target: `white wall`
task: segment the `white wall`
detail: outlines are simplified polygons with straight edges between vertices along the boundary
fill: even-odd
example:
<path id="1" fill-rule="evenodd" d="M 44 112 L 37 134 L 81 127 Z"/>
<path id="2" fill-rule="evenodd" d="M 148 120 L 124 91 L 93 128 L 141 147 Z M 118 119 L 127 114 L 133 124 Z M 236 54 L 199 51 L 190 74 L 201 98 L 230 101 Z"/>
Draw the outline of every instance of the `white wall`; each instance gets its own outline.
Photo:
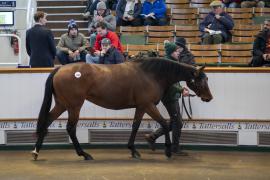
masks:
<path id="1" fill-rule="evenodd" d="M 269 94 L 270 85 L 269 81 L 270 77 L 270 73 L 207 73 L 209 80 L 209 85 L 214 98 L 210 103 L 203 102 L 197 97 L 193 98 L 192 101 L 193 115 L 195 119 L 226 119 L 230 120 L 239 119 L 268 120 L 270 119 L 270 112 L 269 107 L 270 101 L 270 92 Z M 47 73 L 16 73 L 12 74 L 0 74 L 0 82 L 1 86 L 0 91 L 1 98 L 0 105 L 0 119 L 11 118 L 37 118 L 42 101 L 45 81 L 48 75 Z M 134 109 L 116 111 L 104 109 L 88 102 L 86 102 L 81 111 L 81 117 L 85 117 L 120 118 L 132 118 L 134 114 Z M 167 117 L 166 111 L 164 110 L 163 106 L 159 105 L 162 113 Z M 61 117 L 66 117 L 66 113 L 65 115 Z"/>

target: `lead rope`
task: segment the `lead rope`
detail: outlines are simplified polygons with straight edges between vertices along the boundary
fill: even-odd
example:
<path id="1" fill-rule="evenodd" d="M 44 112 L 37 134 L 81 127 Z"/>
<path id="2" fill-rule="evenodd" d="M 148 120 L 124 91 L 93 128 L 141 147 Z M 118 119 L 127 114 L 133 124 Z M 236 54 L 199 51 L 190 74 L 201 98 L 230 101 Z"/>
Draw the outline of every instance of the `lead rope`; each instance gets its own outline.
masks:
<path id="1" fill-rule="evenodd" d="M 192 113 L 193 115 L 192 110 L 191 104 L 190 97 L 194 97 L 197 95 L 189 94 L 188 98 L 189 108 L 189 113 L 186 107 L 185 101 L 185 97 L 182 96 L 181 99 L 182 97 L 181 112 L 181 117 L 183 114 L 183 109 L 184 109 L 187 116 L 188 116 L 188 120 L 191 120 L 192 118 Z"/>

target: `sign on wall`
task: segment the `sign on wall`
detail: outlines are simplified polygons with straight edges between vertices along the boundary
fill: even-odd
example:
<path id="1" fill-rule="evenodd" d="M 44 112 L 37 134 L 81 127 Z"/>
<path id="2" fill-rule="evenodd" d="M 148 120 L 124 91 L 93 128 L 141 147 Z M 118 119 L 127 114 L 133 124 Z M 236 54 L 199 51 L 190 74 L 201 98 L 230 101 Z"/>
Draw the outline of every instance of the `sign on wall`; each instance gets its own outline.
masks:
<path id="1" fill-rule="evenodd" d="M 0 1 L 0 7 L 16 7 L 16 1 L 12 0 L 8 0 L 4 1 Z"/>

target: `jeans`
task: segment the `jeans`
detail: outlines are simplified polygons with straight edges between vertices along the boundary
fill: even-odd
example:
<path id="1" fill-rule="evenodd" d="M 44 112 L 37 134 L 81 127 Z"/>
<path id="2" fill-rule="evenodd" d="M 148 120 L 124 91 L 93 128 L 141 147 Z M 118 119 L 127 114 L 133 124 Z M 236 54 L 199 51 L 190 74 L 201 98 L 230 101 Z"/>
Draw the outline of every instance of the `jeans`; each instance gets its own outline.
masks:
<path id="1" fill-rule="evenodd" d="M 86 53 L 84 51 L 80 52 L 80 56 L 75 59 L 70 58 L 68 54 L 60 50 L 57 50 L 57 51 L 56 55 L 60 63 L 63 65 L 71 63 L 75 61 L 85 61 L 85 59 Z"/>
<path id="2" fill-rule="evenodd" d="M 99 64 L 99 56 L 93 56 L 89 54 L 87 54 L 86 57 L 86 63 L 93 64 Z"/>

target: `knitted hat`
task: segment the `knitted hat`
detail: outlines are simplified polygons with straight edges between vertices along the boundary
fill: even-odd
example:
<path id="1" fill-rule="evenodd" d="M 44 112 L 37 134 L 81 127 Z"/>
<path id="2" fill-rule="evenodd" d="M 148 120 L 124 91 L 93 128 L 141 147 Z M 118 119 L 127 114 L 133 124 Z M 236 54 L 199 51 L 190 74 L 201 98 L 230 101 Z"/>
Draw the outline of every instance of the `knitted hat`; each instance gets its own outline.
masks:
<path id="1" fill-rule="evenodd" d="M 218 6 L 222 6 L 222 4 L 220 0 L 215 0 L 211 2 L 210 5 L 211 7 Z"/>
<path id="2" fill-rule="evenodd" d="M 165 52 L 167 56 L 170 56 L 173 52 L 177 50 L 177 48 L 178 48 L 176 44 L 171 42 L 165 42 L 165 46 L 164 49 L 165 47 Z"/>
<path id="3" fill-rule="evenodd" d="M 107 9 L 106 6 L 105 2 L 102 1 L 98 3 L 96 7 L 97 10 L 106 10 Z"/>
<path id="4" fill-rule="evenodd" d="M 68 32 L 73 28 L 77 29 L 78 30 L 77 24 L 76 23 L 74 19 L 71 19 L 68 24 Z"/>
<path id="5" fill-rule="evenodd" d="M 111 43 L 110 39 L 107 38 L 103 38 L 101 42 L 101 44 L 106 44 L 110 45 Z"/>
<path id="6" fill-rule="evenodd" d="M 186 48 L 186 42 L 185 38 L 181 37 L 177 37 L 175 43 L 176 45 L 182 47 L 182 48 Z"/>

